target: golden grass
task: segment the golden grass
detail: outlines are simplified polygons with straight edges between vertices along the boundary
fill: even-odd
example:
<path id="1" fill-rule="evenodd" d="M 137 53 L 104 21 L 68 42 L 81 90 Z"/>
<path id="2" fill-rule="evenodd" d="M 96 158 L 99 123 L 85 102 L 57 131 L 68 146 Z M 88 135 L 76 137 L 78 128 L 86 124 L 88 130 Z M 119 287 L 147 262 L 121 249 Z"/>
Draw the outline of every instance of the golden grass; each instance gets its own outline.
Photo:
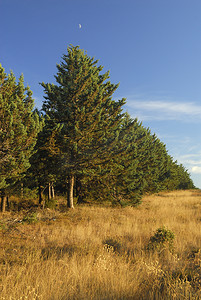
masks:
<path id="1" fill-rule="evenodd" d="M 51 210 L 36 210 L 38 222 L 30 224 L 21 222 L 25 213 L 16 214 L 10 213 L 0 216 L 1 229 L 0 234 L 1 241 L 0 248 L 0 299 L 10 300 L 27 299 L 31 300 L 38 299 L 46 300 L 61 299 L 179 299 L 201 299 L 201 192 L 197 190 L 166 193 L 144 197 L 142 205 L 138 208 L 112 208 L 81 206 L 63 213 Z M 147 247 L 150 237 L 154 235 L 157 229 L 164 226 L 175 233 L 174 252 L 165 247 L 159 251 L 148 251 Z"/>

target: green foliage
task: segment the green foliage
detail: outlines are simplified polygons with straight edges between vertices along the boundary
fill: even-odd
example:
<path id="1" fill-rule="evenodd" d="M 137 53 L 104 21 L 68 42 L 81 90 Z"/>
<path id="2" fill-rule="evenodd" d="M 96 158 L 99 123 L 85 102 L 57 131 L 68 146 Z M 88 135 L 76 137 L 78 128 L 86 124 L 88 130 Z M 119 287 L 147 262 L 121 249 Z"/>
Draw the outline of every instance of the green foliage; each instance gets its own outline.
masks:
<path id="1" fill-rule="evenodd" d="M 54 198 L 49 198 L 51 199 L 46 199 L 45 202 L 45 208 L 54 209 L 55 209 L 57 204 L 57 200 Z"/>
<path id="2" fill-rule="evenodd" d="M 39 189 L 39 187 L 43 190 L 50 182 L 54 183 L 61 180 L 60 172 L 61 173 L 60 167 L 51 147 L 56 141 L 53 134 L 52 134 L 51 130 L 48 126 L 47 119 L 44 123 L 43 130 L 39 133 L 37 142 L 35 146 L 35 151 L 34 155 L 30 159 L 31 166 L 26 174 L 29 184 L 32 183 L 33 187 L 35 184 Z"/>
<path id="3" fill-rule="evenodd" d="M 74 196 L 78 203 L 91 201 L 100 202 L 107 201 L 114 205 L 129 206 L 136 206 L 140 204 L 142 196 L 147 193 L 154 193 L 164 190 L 187 189 L 195 188 L 188 172 L 182 165 L 178 165 L 168 153 L 166 147 L 149 128 L 145 128 L 137 119 L 132 119 L 127 113 L 123 113 L 124 98 L 117 101 L 112 100 L 113 93 L 117 90 L 119 84 L 112 84 L 109 80 L 109 72 L 102 73 L 103 67 L 98 65 L 98 61 L 91 58 L 82 50 L 78 47 L 69 46 L 67 50 L 67 55 L 63 55 L 61 64 L 57 66 L 56 84 L 42 83 L 45 94 L 43 106 L 43 114 L 33 109 L 34 105 L 30 89 L 24 87 L 23 76 L 20 77 L 18 84 L 13 73 L 6 75 L 0 64 L 0 190 L 9 189 L 17 180 L 24 183 L 24 199 L 35 199 L 37 189 L 40 195 L 39 202 L 42 203 L 42 192 L 47 191 L 46 187 L 51 184 L 61 192 L 66 194 L 67 187 L 68 200 Z M 56 204 L 52 199 L 45 203 L 47 207 L 55 208 Z"/>
<path id="4" fill-rule="evenodd" d="M 29 87 L 24 87 L 24 82 L 23 75 L 20 76 L 18 84 L 12 71 L 8 76 L 0 64 L 0 189 L 4 189 L 19 179 L 30 166 L 29 159 L 33 153 L 35 144 L 36 144 L 38 132 L 41 130 L 41 126 L 37 112 L 33 111 L 34 103 L 32 97 L 32 93 Z"/>
<path id="5" fill-rule="evenodd" d="M 25 199 L 32 200 L 36 200 L 38 196 L 38 192 L 37 188 L 29 189 L 31 188 L 25 187 L 23 190 L 23 198 Z"/>
<path id="6" fill-rule="evenodd" d="M 48 84 L 42 83 L 46 95 L 43 107 L 46 117 L 46 127 L 50 134 L 47 140 L 47 148 L 50 154 L 57 162 L 66 179 L 69 175 L 68 183 L 73 182 L 75 177 L 85 177 L 104 176 L 103 172 L 98 172 L 100 167 L 104 165 L 105 173 L 109 172 L 108 164 L 112 165 L 114 156 L 119 156 L 122 151 L 128 146 L 122 142 L 118 138 L 122 117 L 122 107 L 125 102 L 125 98 L 117 101 L 112 100 L 112 96 L 118 86 L 109 82 L 109 71 L 104 74 L 100 74 L 103 68 L 102 66 L 97 66 L 97 61 L 90 57 L 77 47 L 69 46 L 67 55 L 63 55 L 63 60 L 61 64 L 57 65 L 58 71 L 56 78 L 58 85 Z"/>
<path id="7" fill-rule="evenodd" d="M 21 182 L 19 182 L 15 184 L 15 185 L 8 189 L 9 194 L 15 196 L 17 196 L 19 198 L 23 198 L 25 200 L 36 200 L 38 197 L 38 189 L 35 187 L 30 188 L 27 186 L 23 184 L 23 188 L 21 185 Z"/>
<path id="8" fill-rule="evenodd" d="M 140 202 L 143 194 L 156 192 L 167 189 L 189 188 L 191 185 L 189 176 L 168 154 L 165 146 L 149 129 L 144 127 L 137 119 L 133 119 L 127 114 L 122 114 L 122 110 L 125 100 L 113 101 L 111 97 L 118 86 L 110 83 L 109 78 L 109 73 L 101 74 L 102 66 L 97 66 L 97 61 L 90 57 L 77 47 L 69 46 L 67 55 L 63 55 L 63 59 L 60 65 L 57 65 L 58 71 L 56 78 L 58 85 L 42 83 L 46 94 L 43 108 L 46 120 L 39 148 L 40 162 L 37 166 L 44 166 L 43 174 L 47 181 L 48 176 L 59 176 L 61 181 L 65 176 L 68 183 L 72 182 L 68 176 L 74 177 L 74 182 L 77 198 L 83 200 L 100 202 L 106 201 L 123 206 L 131 205 L 136 207 Z M 68 190 L 72 189 L 69 184 Z"/>
<path id="9" fill-rule="evenodd" d="M 33 213 L 29 214 L 22 219 L 22 222 L 29 223 L 27 224 L 32 224 L 38 222 L 38 220 L 37 213 Z"/>
<path id="10" fill-rule="evenodd" d="M 175 234 L 170 230 L 164 227 L 164 226 L 159 228 L 158 228 L 153 236 L 151 236 L 148 246 L 148 250 L 155 250 L 160 251 L 164 249 L 168 249 L 171 251 L 173 251 L 173 243 L 175 238 Z"/>

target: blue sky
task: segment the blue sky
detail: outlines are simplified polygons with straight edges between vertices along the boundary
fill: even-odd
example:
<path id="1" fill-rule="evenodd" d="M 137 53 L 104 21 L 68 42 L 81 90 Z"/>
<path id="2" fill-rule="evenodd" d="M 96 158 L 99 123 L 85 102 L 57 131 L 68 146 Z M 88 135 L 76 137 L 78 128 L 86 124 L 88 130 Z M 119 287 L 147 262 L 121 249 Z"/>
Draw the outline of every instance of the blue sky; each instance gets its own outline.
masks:
<path id="1" fill-rule="evenodd" d="M 201 116 L 201 0 L 195 0 L 38 0 L 0 0 L 1 26 L 0 51 L 0 62 L 8 74 L 11 68 L 18 78 L 22 72 L 25 78 L 25 83 L 30 86 L 34 96 L 36 106 L 40 108 L 43 100 L 43 90 L 38 82 L 54 82 L 54 76 L 57 71 L 55 64 L 59 63 L 69 44 L 78 45 L 87 52 L 89 56 L 94 56 L 104 68 L 105 71 L 110 70 L 111 83 L 121 83 L 114 95 L 114 99 L 127 98 L 127 103 L 125 107 L 132 117 L 136 117 L 166 144 L 169 154 L 176 160 L 187 168 L 196 186 L 201 188 L 201 140 L 200 136 Z"/>

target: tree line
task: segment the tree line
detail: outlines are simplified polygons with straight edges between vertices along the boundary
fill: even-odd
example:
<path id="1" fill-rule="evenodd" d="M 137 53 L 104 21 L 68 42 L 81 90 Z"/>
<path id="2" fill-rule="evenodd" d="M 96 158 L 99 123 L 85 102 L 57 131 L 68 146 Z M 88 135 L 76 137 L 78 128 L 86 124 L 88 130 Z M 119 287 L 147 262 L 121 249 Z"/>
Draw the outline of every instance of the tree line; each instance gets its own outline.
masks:
<path id="1" fill-rule="evenodd" d="M 77 46 L 68 46 L 67 53 L 63 55 L 61 63 L 57 65 L 56 84 L 41 82 L 44 92 L 44 100 L 41 112 L 34 108 L 34 102 L 30 88 L 24 86 L 23 75 L 17 81 L 12 71 L 8 76 L 0 64 L 0 177 L 1 209 L 5 210 L 6 200 L 9 194 L 14 193 L 16 187 L 20 185 L 23 193 L 24 187 L 37 190 L 40 204 L 42 203 L 44 189 L 48 190 L 49 198 L 53 198 L 55 191 L 66 194 L 68 208 L 73 208 L 75 200 L 79 203 L 97 201 L 108 201 L 121 206 L 128 205 L 137 206 L 140 202 L 143 194 L 158 192 L 162 190 L 171 190 L 195 188 L 188 172 L 183 165 L 177 163 L 168 153 L 166 147 L 155 134 L 152 134 L 149 128 L 145 128 L 137 118 L 133 119 L 124 110 L 126 99 L 115 101 L 111 98 L 119 86 L 110 82 L 109 72 L 103 73 L 103 67 L 98 65 L 98 61 L 91 57 Z"/>

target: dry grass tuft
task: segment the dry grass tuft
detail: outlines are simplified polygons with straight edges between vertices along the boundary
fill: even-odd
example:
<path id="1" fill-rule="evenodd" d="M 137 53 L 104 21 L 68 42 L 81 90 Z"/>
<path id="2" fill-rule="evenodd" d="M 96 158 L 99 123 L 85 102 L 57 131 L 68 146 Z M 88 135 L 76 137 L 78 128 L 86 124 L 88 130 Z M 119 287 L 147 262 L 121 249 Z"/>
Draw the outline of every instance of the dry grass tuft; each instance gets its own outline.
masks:
<path id="1" fill-rule="evenodd" d="M 38 210 L 33 214 L 21 213 L 17 214 L 7 213 L 0 218 L 0 299 L 10 300 L 27 299 L 31 300 L 76 299 L 188 299 L 201 299 L 201 191 L 194 190 L 165 193 L 145 197 L 142 204 L 139 208 L 129 208 L 79 207 L 72 211 L 63 212 L 48 210 Z M 156 230 L 163 226 L 175 234 L 173 251 L 165 247 L 165 243 L 151 250 L 147 247 Z"/>

